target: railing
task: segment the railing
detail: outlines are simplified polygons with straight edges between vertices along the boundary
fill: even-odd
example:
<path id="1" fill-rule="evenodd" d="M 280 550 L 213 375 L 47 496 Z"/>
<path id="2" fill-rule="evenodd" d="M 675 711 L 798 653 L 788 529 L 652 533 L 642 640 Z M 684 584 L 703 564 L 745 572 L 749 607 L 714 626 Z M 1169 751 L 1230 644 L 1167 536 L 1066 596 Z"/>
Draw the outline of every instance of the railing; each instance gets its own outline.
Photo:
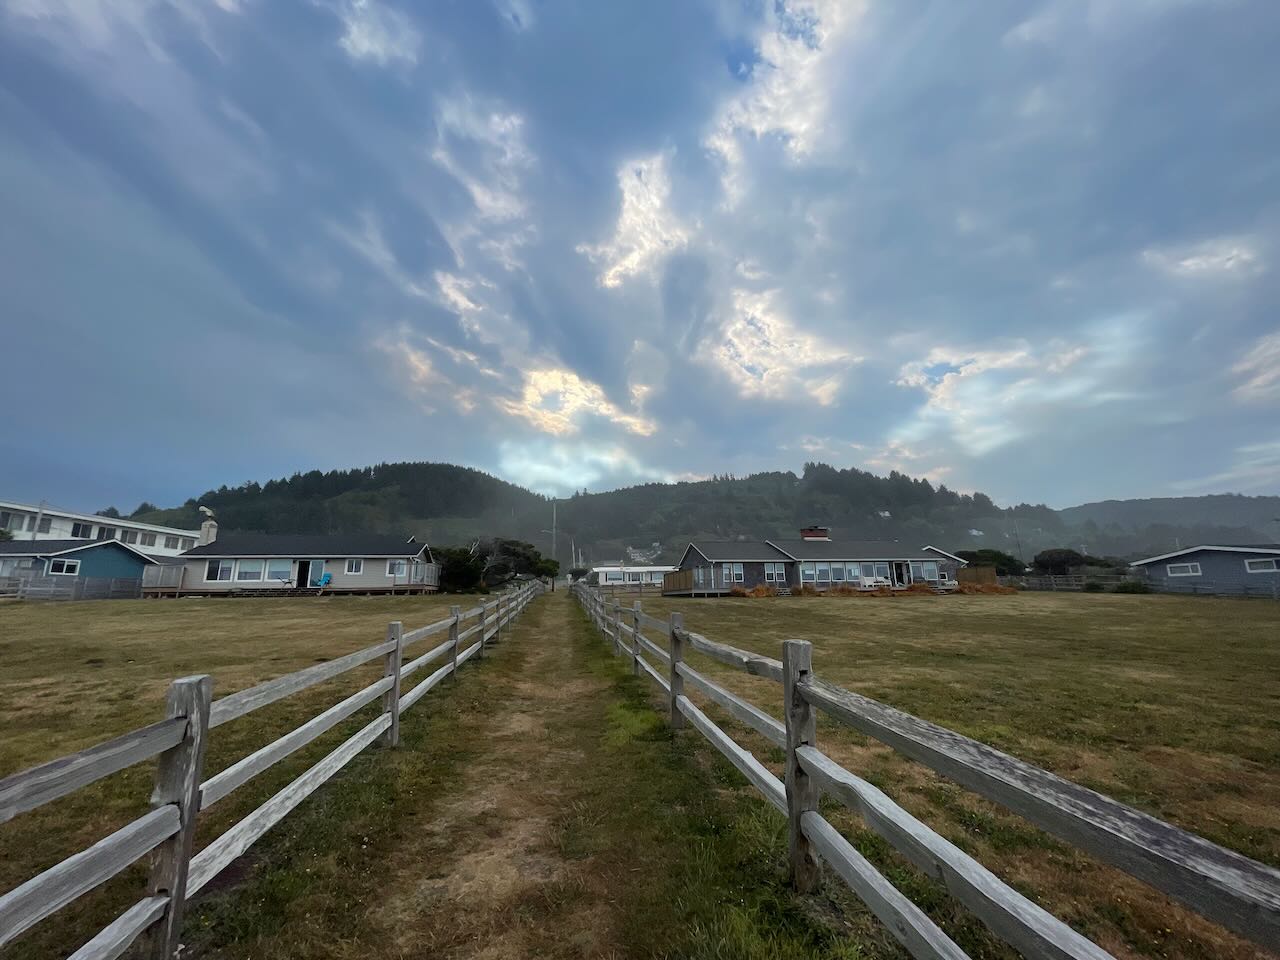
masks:
<path id="1" fill-rule="evenodd" d="M 830 865 L 915 958 L 966 958 L 966 954 L 933 921 L 893 886 L 819 813 L 818 800 L 825 793 L 861 815 L 866 825 L 922 870 L 942 882 L 990 931 L 1029 958 L 1101 960 L 1112 956 L 1022 895 L 865 780 L 850 773 L 816 747 L 815 716 L 818 710 L 885 744 L 1184 903 L 1193 910 L 1271 951 L 1280 948 L 1280 872 L 966 737 L 821 680 L 813 672 L 811 643 L 785 640 L 781 662 L 710 640 L 685 628 L 680 612 L 663 621 L 645 614 L 639 601 L 628 609 L 579 584 L 572 589 L 594 626 L 612 643 L 616 654 L 631 656 L 634 673 L 648 675 L 668 694 L 671 727 L 693 724 L 788 820 L 790 866 L 794 885 L 802 892 L 812 892 L 819 878 L 820 859 Z M 782 685 L 783 722 L 734 694 L 684 662 L 690 651 Z M 785 775 L 782 780 L 708 718 L 685 694 L 688 686 L 785 751 Z M 666 650 L 643 633 L 655 630 L 669 639 Z"/>
<path id="2" fill-rule="evenodd" d="M 101 599 L 131 599 L 141 597 L 141 580 L 134 578 L 119 578 L 64 576 L 60 575 L 48 576 L 17 575 L 0 578 L 0 599 L 39 600 L 59 601 Z"/>
<path id="3" fill-rule="evenodd" d="M 169 688 L 164 718 L 156 723 L 0 780 L 0 824 L 142 761 L 158 756 L 151 811 L 81 852 L 66 859 L 0 897 L 0 946 L 151 853 L 150 875 L 146 894 L 74 954 L 71 960 L 106 960 L 120 956 L 145 932 L 152 936 L 151 957 L 165 959 L 175 956 L 186 902 L 356 755 L 375 741 L 397 747 L 401 715 L 472 656 L 479 657 L 544 589 L 536 582 L 465 611 L 455 605 L 446 619 L 407 632 L 400 621 L 389 623 L 385 641 L 214 700 L 209 675 L 175 679 Z M 285 735 L 203 781 L 203 760 L 212 729 L 365 664 L 382 660 L 383 676 Z M 192 853 L 197 816 L 265 770 L 378 699 L 382 705 L 377 717 L 197 854 Z M 415 658 L 405 660 L 408 647 L 441 634 L 446 639 Z M 403 682 L 437 660 L 446 662 L 402 694 Z"/>
<path id="4" fill-rule="evenodd" d="M 1152 593 L 1254 597 L 1280 599 L 1280 575 L 1256 577 L 1259 582 L 1219 582 L 1199 577 L 1172 579 L 1145 579 L 1140 576 L 1120 574 L 1070 574 L 1066 575 L 1029 575 L 999 578 L 999 583 L 1035 591 L 1083 591 L 1090 589 L 1112 591 L 1124 583 L 1143 583 Z"/>

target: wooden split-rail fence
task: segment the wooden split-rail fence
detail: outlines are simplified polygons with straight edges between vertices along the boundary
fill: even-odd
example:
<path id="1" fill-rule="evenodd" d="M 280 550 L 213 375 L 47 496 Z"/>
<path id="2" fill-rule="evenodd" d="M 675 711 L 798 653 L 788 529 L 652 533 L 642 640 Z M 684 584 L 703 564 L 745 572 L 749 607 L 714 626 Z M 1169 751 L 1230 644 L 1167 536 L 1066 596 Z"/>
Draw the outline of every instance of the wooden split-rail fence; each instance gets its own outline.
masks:
<path id="1" fill-rule="evenodd" d="M 827 682 L 815 675 L 810 642 L 786 640 L 780 661 L 714 641 L 686 629 L 680 612 L 663 621 L 644 613 L 640 600 L 628 608 L 582 584 L 571 589 L 598 631 L 612 643 L 615 654 L 631 657 L 634 673 L 647 675 L 668 695 L 671 727 L 680 729 L 687 722 L 707 738 L 788 821 L 790 867 L 794 885 L 802 893 L 815 889 L 823 861 L 841 877 L 913 957 L 961 960 L 968 955 L 921 910 L 891 884 L 819 812 L 819 797 L 825 793 L 844 804 L 913 864 L 938 881 L 998 938 L 1034 960 L 1104 960 L 1112 955 L 1025 897 L 874 787 L 824 754 L 815 741 L 815 718 L 817 710 L 881 742 L 1176 899 L 1203 916 L 1270 950 L 1280 950 L 1280 872 L 976 741 Z M 783 722 L 728 690 L 685 662 L 691 652 L 781 685 Z M 782 780 L 709 718 L 685 692 L 694 690 L 785 752 L 785 775 Z M 644 631 L 666 640 L 665 648 Z"/>
<path id="2" fill-rule="evenodd" d="M 151 855 L 147 893 L 74 954 L 71 960 L 114 960 L 143 935 L 149 934 L 152 960 L 169 960 L 177 954 L 185 903 L 355 756 L 375 742 L 397 747 L 402 714 L 468 660 L 484 652 L 545 588 L 536 580 L 468 611 L 454 605 L 448 618 L 407 632 L 400 621 L 389 623 L 385 641 L 214 700 L 210 676 L 178 678 L 169 687 L 164 719 L 95 746 L 0 780 L 0 824 L 142 761 L 158 757 L 150 812 L 0 897 L 0 946 L 116 875 L 142 857 Z M 383 677 L 215 775 L 203 779 L 203 759 L 214 728 L 376 660 L 383 660 Z M 197 816 L 265 770 L 380 698 L 380 715 L 193 856 Z M 401 692 L 404 681 L 441 658 L 446 662 L 410 689 Z M 405 659 L 410 647 L 442 634 L 444 641 L 412 659 Z"/>

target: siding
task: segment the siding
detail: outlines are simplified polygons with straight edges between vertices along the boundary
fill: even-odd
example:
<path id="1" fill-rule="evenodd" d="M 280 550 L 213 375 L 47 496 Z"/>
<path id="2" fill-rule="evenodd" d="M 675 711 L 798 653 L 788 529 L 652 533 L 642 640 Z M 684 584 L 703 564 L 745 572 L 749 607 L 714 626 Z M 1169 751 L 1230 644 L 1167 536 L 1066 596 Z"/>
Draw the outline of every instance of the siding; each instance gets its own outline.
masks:
<path id="1" fill-rule="evenodd" d="M 393 578 L 386 575 L 387 558 L 363 558 L 363 571 L 359 574 L 346 574 L 346 558 L 325 558 L 324 572 L 331 574 L 331 581 L 326 590 L 380 590 L 406 586 L 406 577 Z M 208 558 L 193 558 L 185 561 L 186 573 L 182 582 L 182 591 L 228 592 L 233 590 L 278 589 L 282 586 L 277 580 L 241 581 L 236 580 L 207 582 L 205 576 Z M 297 580 L 298 560 L 290 560 L 290 578 Z M 318 558 L 302 558 L 312 560 L 313 564 Z M 294 584 L 304 587 L 308 584 Z"/>
<path id="2" fill-rule="evenodd" d="M 1161 589 L 1179 592 L 1195 592 L 1229 594 L 1247 593 L 1257 595 L 1273 592 L 1280 588 L 1280 572 L 1247 573 L 1245 561 L 1249 559 L 1280 558 L 1275 555 L 1198 550 L 1180 556 L 1147 564 L 1143 568 L 1151 582 Z M 1168 564 L 1200 563 L 1201 576 L 1167 576 Z"/>

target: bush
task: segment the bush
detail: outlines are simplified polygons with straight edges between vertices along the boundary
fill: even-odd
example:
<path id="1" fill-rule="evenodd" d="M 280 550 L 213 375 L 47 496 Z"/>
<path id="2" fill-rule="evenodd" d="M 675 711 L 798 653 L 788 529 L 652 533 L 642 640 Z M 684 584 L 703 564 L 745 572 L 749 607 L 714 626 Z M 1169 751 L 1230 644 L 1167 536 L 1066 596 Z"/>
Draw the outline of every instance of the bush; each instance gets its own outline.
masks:
<path id="1" fill-rule="evenodd" d="M 800 596 L 817 596 L 820 594 L 812 584 L 804 584 L 793 590 L 793 595 Z"/>
<path id="2" fill-rule="evenodd" d="M 1114 588 L 1114 592 L 1120 594 L 1148 594 L 1152 592 L 1151 588 L 1146 582 L 1140 581 L 1123 581 Z"/>
<path id="3" fill-rule="evenodd" d="M 1083 592 L 1098 593 L 1104 592 L 1104 587 L 1102 583 L 1090 580 L 1085 582 L 1083 586 Z"/>
<path id="4" fill-rule="evenodd" d="M 745 598 L 749 595 L 743 587 L 737 586 L 733 586 L 730 590 L 728 595 L 732 597 Z"/>
<path id="5" fill-rule="evenodd" d="M 758 584 L 748 591 L 747 595 L 754 598 L 776 597 L 779 594 L 775 588 L 766 584 Z"/>

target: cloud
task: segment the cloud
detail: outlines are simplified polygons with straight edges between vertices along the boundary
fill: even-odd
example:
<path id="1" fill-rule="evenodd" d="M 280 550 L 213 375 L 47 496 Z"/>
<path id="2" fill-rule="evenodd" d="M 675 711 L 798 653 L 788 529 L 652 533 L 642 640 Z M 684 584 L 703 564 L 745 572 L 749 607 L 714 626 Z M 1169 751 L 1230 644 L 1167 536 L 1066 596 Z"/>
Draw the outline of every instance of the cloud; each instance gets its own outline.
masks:
<path id="1" fill-rule="evenodd" d="M 342 22 L 343 33 L 338 43 L 350 57 L 356 60 L 367 60 L 382 66 L 395 62 L 417 65 L 422 39 L 421 35 L 408 15 L 381 0 L 341 0 L 335 11 Z"/>
<path id="2" fill-rule="evenodd" d="M 1233 389 L 1233 395 L 1241 401 L 1249 403 L 1261 403 L 1280 402 L 1280 331 L 1260 338 L 1232 368 L 1232 372 L 1240 376 L 1243 380 Z"/>
<path id="3" fill-rule="evenodd" d="M 528 422 L 541 432 L 554 436 L 577 434 L 582 428 L 583 421 L 592 418 L 601 418 L 633 434 L 647 437 L 655 432 L 656 426 L 652 421 L 626 413 L 610 401 L 600 385 L 585 380 L 571 370 L 552 366 L 529 369 L 524 373 L 524 385 L 520 398 L 503 398 L 495 401 L 500 410 Z"/>
<path id="4" fill-rule="evenodd" d="M 1141 257 L 1143 262 L 1170 275 L 1183 278 L 1246 277 L 1261 273 L 1265 268 L 1252 241 L 1247 238 L 1219 237 L 1188 246 L 1165 248 L 1150 248 L 1143 251 Z"/>
<path id="5" fill-rule="evenodd" d="M 1280 439 L 1238 446 L 1231 453 L 1229 466 L 1224 470 L 1186 480 L 1173 481 L 1168 487 L 1177 493 L 1193 495 L 1226 491 L 1263 494 L 1274 494 L 1280 484 Z"/>
<path id="6" fill-rule="evenodd" d="M 604 265 L 598 280 L 603 287 L 617 287 L 630 277 L 647 274 L 651 280 L 656 279 L 656 267 L 664 257 L 685 247 L 689 243 L 690 233 L 668 209 L 671 187 L 668 172 L 668 154 L 660 153 L 623 164 L 616 174 L 621 201 L 613 238 L 598 245 L 581 244 L 575 249 L 592 261 Z"/>

